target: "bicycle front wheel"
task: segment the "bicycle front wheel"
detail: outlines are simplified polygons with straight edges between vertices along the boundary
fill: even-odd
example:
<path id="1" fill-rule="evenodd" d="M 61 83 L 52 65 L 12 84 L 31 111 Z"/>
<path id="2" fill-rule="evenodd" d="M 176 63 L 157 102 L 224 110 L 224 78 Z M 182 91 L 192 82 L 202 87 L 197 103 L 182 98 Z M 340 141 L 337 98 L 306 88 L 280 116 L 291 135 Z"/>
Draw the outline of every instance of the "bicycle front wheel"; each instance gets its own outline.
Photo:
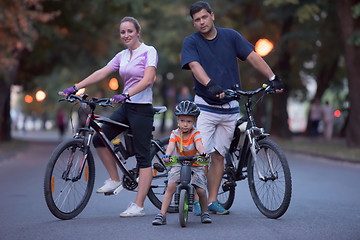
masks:
<path id="1" fill-rule="evenodd" d="M 181 227 L 186 227 L 187 222 L 188 222 L 189 204 L 188 199 L 189 201 L 189 195 L 187 190 L 185 189 L 181 189 L 180 193 L 179 206 L 179 220 Z"/>
<path id="2" fill-rule="evenodd" d="M 52 214 L 56 217 L 63 220 L 72 219 L 82 212 L 89 200 L 93 189 L 95 177 L 95 168 L 93 156 L 90 151 L 84 153 L 83 144 L 83 140 L 79 139 L 70 139 L 60 144 L 54 151 L 48 163 L 46 170 L 44 181 L 44 194 L 47 205 Z"/>
<path id="3" fill-rule="evenodd" d="M 256 165 L 252 157 L 248 162 L 248 181 L 250 192 L 255 204 L 262 214 L 269 218 L 275 219 L 281 217 L 287 210 L 290 203 L 292 191 L 292 183 L 290 169 L 284 153 L 276 143 L 269 139 L 262 139 L 257 142 L 256 154 L 257 160 Z"/>
<path id="4" fill-rule="evenodd" d="M 163 198 L 167 188 L 168 169 L 165 165 L 161 158 L 165 153 L 169 140 L 168 136 L 158 141 L 157 144 L 154 143 L 151 148 L 152 169 L 153 173 L 153 177 L 151 185 L 149 191 L 147 195 L 150 201 L 159 209 L 161 209 L 162 203 Z M 171 203 L 168 209 L 168 213 L 174 213 L 178 212 L 178 208 L 176 207 L 174 203 Z"/>

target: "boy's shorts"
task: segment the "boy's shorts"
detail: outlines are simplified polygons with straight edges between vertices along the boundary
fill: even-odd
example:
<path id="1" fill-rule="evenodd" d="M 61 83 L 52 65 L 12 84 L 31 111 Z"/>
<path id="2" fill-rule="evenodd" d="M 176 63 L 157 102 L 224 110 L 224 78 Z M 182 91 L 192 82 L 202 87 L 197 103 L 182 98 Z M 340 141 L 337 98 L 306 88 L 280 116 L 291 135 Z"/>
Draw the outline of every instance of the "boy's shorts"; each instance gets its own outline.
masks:
<path id="1" fill-rule="evenodd" d="M 191 167 L 192 171 L 192 176 L 190 184 L 194 185 L 201 188 L 206 189 L 207 187 L 207 180 L 205 174 L 205 170 L 204 172 L 205 167 L 204 166 L 200 166 L 198 167 Z M 172 166 L 168 173 L 168 183 L 179 183 L 180 181 L 180 172 L 181 166 L 175 166 L 177 165 L 173 166 Z"/>

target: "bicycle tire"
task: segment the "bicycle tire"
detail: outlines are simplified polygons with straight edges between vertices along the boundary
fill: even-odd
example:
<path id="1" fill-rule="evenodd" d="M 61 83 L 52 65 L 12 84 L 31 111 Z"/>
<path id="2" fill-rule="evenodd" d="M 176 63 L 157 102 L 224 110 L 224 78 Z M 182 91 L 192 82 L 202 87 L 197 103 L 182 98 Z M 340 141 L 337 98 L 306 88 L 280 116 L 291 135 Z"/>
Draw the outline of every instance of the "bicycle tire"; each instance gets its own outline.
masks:
<path id="1" fill-rule="evenodd" d="M 233 179 L 229 179 L 231 178 L 226 171 L 226 167 L 220 184 L 220 186 L 218 191 L 218 195 L 217 197 L 220 204 L 226 209 L 230 209 L 234 201 L 235 195 L 235 187 L 233 186 L 228 186 L 226 183 L 230 180 L 231 180 L 235 183 Z M 231 164 L 233 163 L 234 154 L 230 153 L 229 153 L 225 155 L 225 162 Z"/>
<path id="2" fill-rule="evenodd" d="M 257 163 L 262 174 L 266 177 L 271 176 L 268 160 L 271 160 L 274 171 L 277 175 L 274 179 L 262 180 L 255 177 L 257 174 L 253 158 L 249 159 L 248 166 L 248 182 L 252 198 L 256 206 L 262 214 L 269 218 L 276 219 L 282 216 L 287 210 L 290 203 L 292 192 L 292 183 L 290 169 L 285 155 L 281 149 L 276 143 L 269 139 L 262 139 L 257 142 L 259 148 L 256 150 L 257 154 Z"/>
<path id="3" fill-rule="evenodd" d="M 93 157 L 91 152 L 84 153 L 82 139 L 70 139 L 59 144 L 53 152 L 47 165 L 44 180 L 44 194 L 47 206 L 52 214 L 59 219 L 66 220 L 72 219 L 81 213 L 87 204 L 93 191 L 95 176 L 95 166 Z M 78 175 L 78 170 L 82 160 L 86 161 L 80 179 L 75 179 L 75 176 Z M 69 157 L 73 157 L 71 166 L 68 169 Z M 66 179 L 64 179 L 64 175 L 67 170 L 68 174 Z"/>
<path id="4" fill-rule="evenodd" d="M 185 189 L 181 189 L 180 193 L 179 206 L 179 222 L 181 226 L 182 227 L 186 227 L 188 221 L 189 209 L 189 204 L 188 199 L 189 201 L 189 195 L 187 190 Z"/>
<path id="5" fill-rule="evenodd" d="M 164 164 L 161 158 L 165 153 L 166 148 L 169 141 L 169 137 L 165 138 L 161 139 L 158 143 L 161 148 L 160 150 L 157 145 L 153 144 L 150 152 L 152 161 L 152 165 L 153 177 L 151 185 L 147 195 L 152 204 L 160 210 L 162 205 L 162 200 L 164 196 L 167 186 L 168 168 Z M 178 208 L 173 203 L 169 205 L 168 212 L 170 213 L 178 213 Z M 156 163 L 163 168 L 163 172 L 156 171 Z"/>

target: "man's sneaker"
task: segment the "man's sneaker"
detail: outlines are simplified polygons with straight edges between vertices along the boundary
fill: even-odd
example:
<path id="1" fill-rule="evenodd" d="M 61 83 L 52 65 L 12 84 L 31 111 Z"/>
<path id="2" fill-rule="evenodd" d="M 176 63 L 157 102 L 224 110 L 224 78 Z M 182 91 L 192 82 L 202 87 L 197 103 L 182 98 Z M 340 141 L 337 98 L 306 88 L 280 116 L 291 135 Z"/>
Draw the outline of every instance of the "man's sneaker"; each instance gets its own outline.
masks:
<path id="1" fill-rule="evenodd" d="M 202 213 L 201 214 L 201 223 L 206 223 L 204 224 L 208 223 L 212 223 L 212 221 L 208 212 L 204 212 Z"/>
<path id="2" fill-rule="evenodd" d="M 165 225 L 166 223 L 166 216 L 160 213 L 156 215 L 154 220 L 152 221 L 152 225 Z"/>
<path id="3" fill-rule="evenodd" d="M 121 185 L 121 181 L 116 181 L 109 179 L 107 179 L 104 184 L 103 186 L 96 190 L 98 191 L 95 192 L 99 193 L 103 193 L 112 192 L 116 189 Z"/>
<path id="4" fill-rule="evenodd" d="M 212 213 L 215 213 L 219 215 L 225 215 L 229 214 L 229 211 L 224 208 L 218 201 L 215 201 L 211 203 L 208 207 L 208 211 Z"/>
<path id="5" fill-rule="evenodd" d="M 194 201 L 194 209 L 193 211 L 195 216 L 200 216 L 201 214 L 201 207 L 199 201 Z"/>
<path id="6" fill-rule="evenodd" d="M 120 217 L 132 217 L 143 216 L 145 215 L 144 208 L 140 207 L 136 204 L 135 203 L 131 203 L 129 207 L 123 212 L 120 215 Z"/>

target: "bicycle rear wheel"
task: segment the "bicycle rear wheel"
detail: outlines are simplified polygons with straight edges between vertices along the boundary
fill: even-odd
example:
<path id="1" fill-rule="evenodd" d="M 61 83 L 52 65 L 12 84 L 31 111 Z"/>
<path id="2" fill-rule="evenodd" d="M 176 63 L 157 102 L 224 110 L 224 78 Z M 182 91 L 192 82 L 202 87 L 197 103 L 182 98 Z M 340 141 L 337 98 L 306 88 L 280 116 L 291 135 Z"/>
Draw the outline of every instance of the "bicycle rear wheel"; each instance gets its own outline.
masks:
<path id="1" fill-rule="evenodd" d="M 52 214 L 56 217 L 63 220 L 72 219 L 82 212 L 89 200 L 93 189 L 95 177 L 95 167 L 93 157 L 90 151 L 85 154 L 83 147 L 83 140 L 79 139 L 70 139 L 60 144 L 54 151 L 51 156 L 47 166 L 44 181 L 44 194 L 47 205 Z M 80 167 L 84 161 L 84 168 Z"/>
<path id="2" fill-rule="evenodd" d="M 269 139 L 263 139 L 257 142 L 258 146 L 256 150 L 257 158 L 257 164 L 255 165 L 253 158 L 248 161 L 248 181 L 250 192 L 255 204 L 262 214 L 269 218 L 275 219 L 281 217 L 287 210 L 290 203 L 292 191 L 292 183 L 290 170 L 285 155 L 281 149 L 276 143 Z M 257 171 L 263 175 L 263 179 L 261 179 Z"/>
<path id="3" fill-rule="evenodd" d="M 181 227 L 186 227 L 186 225 L 188 221 L 189 205 L 189 195 L 187 190 L 185 189 L 181 189 L 180 193 L 179 206 L 179 220 Z"/>
<path id="4" fill-rule="evenodd" d="M 155 144 L 152 145 L 151 150 L 152 167 L 153 173 L 153 177 L 151 185 L 149 191 L 147 195 L 150 201 L 159 209 L 161 209 L 162 201 L 167 188 L 168 169 L 163 162 L 161 158 L 164 154 L 169 141 L 168 137 L 158 140 L 159 147 Z M 169 206 L 168 211 L 170 213 L 174 213 L 178 212 L 178 208 L 173 203 Z"/>

